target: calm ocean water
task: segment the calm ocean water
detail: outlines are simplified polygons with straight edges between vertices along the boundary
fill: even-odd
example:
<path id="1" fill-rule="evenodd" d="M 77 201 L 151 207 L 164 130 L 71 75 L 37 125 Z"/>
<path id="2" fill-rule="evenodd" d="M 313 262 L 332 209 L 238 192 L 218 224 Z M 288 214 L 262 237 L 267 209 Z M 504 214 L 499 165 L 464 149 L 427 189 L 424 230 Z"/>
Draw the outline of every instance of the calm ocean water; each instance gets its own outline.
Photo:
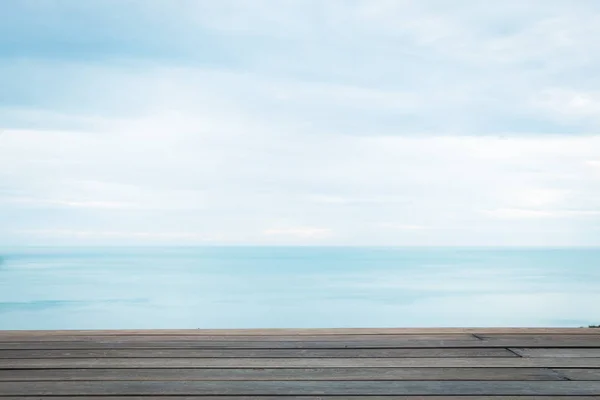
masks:
<path id="1" fill-rule="evenodd" d="M 42 248 L 0 249 L 0 329 L 197 328 L 314 327 L 514 326 L 581 326 L 600 322 L 600 249 L 353 248 L 281 247 L 214 247 L 210 248 Z"/>

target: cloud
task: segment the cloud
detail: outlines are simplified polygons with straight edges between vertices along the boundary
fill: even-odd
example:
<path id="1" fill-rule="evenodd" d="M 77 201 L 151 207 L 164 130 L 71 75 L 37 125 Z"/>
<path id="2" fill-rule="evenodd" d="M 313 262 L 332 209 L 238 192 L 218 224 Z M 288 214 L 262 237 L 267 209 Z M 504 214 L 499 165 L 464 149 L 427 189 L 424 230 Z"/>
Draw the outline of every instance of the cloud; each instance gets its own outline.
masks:
<path id="1" fill-rule="evenodd" d="M 362 197 L 345 196 L 325 195 L 309 195 L 308 198 L 310 202 L 329 204 L 351 205 L 370 204 L 393 203 L 399 203 L 406 202 L 406 198 L 401 196 L 384 196 Z"/>
<path id="2" fill-rule="evenodd" d="M 211 237 L 216 230 L 226 235 L 216 243 L 301 243 L 307 240 L 332 244 L 417 244 L 425 242 L 438 245 L 508 243 L 504 232 L 516 229 L 510 222 L 547 220 L 551 225 L 542 227 L 536 222 L 520 228 L 513 240 L 535 244 L 531 232 L 547 232 L 539 240 L 556 243 L 574 243 L 597 225 L 598 178 L 582 160 L 593 160 L 600 150 L 599 137 L 499 138 L 460 136 L 361 136 L 326 133 L 312 135 L 299 131 L 279 132 L 278 127 L 263 123 L 264 130 L 246 136 L 245 131 L 203 130 L 203 119 L 186 119 L 185 128 L 175 134 L 160 114 L 140 120 L 112 121 L 105 132 L 49 131 L 7 131 L 1 142 L 0 168 L 5 238 L 15 231 L 47 230 L 85 232 L 89 234 L 68 237 L 91 241 L 96 230 L 104 241 L 117 240 L 116 232 L 155 232 L 160 239 L 162 232 L 180 232 L 182 226 L 200 237 Z M 153 142 L 143 142 L 145 131 L 127 130 L 131 126 L 147 126 Z M 208 119 L 210 126 L 220 127 L 221 119 Z M 143 242 L 144 235 L 130 236 Z M 175 240 L 163 235 L 163 241 Z M 44 238 L 37 235 L 36 244 Z M 58 235 L 67 242 L 67 235 Z"/>
<path id="3" fill-rule="evenodd" d="M 595 47 L 600 9 L 595 2 L 509 1 L 482 6 L 461 0 L 450 7 L 446 2 L 342 1 L 177 1 L 92 1 L 22 2 L 5 7 L 6 23 L 0 26 L 0 165 L 0 240 L 27 243 L 30 238 L 15 232 L 79 232 L 88 234 L 62 235 L 63 243 L 92 241 L 94 231 L 106 242 L 119 243 L 119 233 L 142 243 L 156 233 L 152 240 L 175 241 L 160 232 L 188 232 L 201 238 L 223 233 L 222 242 L 243 244 L 302 243 L 386 245 L 597 244 L 599 190 L 596 160 L 600 151 L 600 121 L 597 117 L 599 85 L 594 77 L 600 63 Z M 32 235 L 31 240 L 39 244 L 44 238 Z"/>
<path id="4" fill-rule="evenodd" d="M 382 223 L 378 225 L 383 228 L 386 228 L 394 230 L 405 231 L 420 231 L 424 230 L 431 229 L 433 228 L 421 225 L 408 225 L 398 224 L 386 223 Z"/>
<path id="5" fill-rule="evenodd" d="M 565 190 L 542 188 L 527 188 L 508 195 L 514 205 L 524 207 L 535 207 L 535 208 L 551 206 L 552 205 L 564 203 L 568 199 L 569 191 Z"/>
<path id="6" fill-rule="evenodd" d="M 566 89 L 548 89 L 538 94 L 537 98 L 533 100 L 533 105 L 545 111 L 554 118 L 573 119 L 590 119 L 597 122 L 600 111 L 600 91 L 591 92 L 589 91 L 578 91 Z"/>
<path id="7" fill-rule="evenodd" d="M 15 197 L 13 198 L 8 197 L 2 201 L 24 206 L 42 206 L 40 207 L 49 206 L 83 208 L 117 209 L 124 208 L 130 208 L 135 207 L 135 204 L 110 201 L 76 201 L 52 199 L 24 198 Z"/>
<path id="8" fill-rule="evenodd" d="M 600 210 L 544 210 L 507 208 L 503 209 L 488 210 L 484 211 L 485 214 L 496 218 L 511 219 L 547 218 L 558 218 L 581 217 L 587 217 L 600 216 Z"/>
<path id="9" fill-rule="evenodd" d="M 265 230 L 263 233 L 268 236 L 285 236 L 298 238 L 303 239 L 318 239 L 330 237 L 332 233 L 331 229 L 326 228 L 308 227 L 299 227 L 297 228 L 286 228 L 282 229 L 278 228 Z"/>
<path id="10" fill-rule="evenodd" d="M 212 236 L 191 232 L 157 232 L 153 231 L 143 232 L 109 231 L 101 231 L 95 230 L 87 231 L 51 229 L 49 230 L 28 230 L 16 232 L 19 234 L 39 238 L 48 238 L 52 239 L 63 238 L 74 240 L 103 240 L 107 239 L 157 241 L 162 242 L 166 241 L 170 242 L 175 241 L 176 244 L 178 241 L 205 242 L 223 241 L 223 235 L 212 235 Z"/>
<path id="11" fill-rule="evenodd" d="M 594 168 L 599 168 L 600 166 L 600 160 L 589 160 L 585 162 L 586 165 L 591 167 Z"/>

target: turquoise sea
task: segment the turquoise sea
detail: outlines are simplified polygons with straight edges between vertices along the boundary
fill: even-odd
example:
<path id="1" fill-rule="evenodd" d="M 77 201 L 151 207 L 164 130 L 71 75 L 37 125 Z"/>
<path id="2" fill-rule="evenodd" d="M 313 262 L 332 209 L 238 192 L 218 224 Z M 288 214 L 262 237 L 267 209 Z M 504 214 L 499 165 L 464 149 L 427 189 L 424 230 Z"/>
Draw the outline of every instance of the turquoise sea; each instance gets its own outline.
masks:
<path id="1" fill-rule="evenodd" d="M 0 329 L 205 328 L 330 327 L 579 326 L 600 322 L 600 249 L 387 248 L 323 247 L 85 248 L 0 248 Z"/>

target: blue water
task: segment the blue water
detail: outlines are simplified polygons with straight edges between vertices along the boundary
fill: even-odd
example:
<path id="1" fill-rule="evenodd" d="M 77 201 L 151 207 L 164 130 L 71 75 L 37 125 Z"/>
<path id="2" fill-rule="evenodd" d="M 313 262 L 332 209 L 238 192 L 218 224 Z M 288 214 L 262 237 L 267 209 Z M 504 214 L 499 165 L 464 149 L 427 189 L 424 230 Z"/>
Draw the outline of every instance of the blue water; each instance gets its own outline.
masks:
<path id="1" fill-rule="evenodd" d="M 600 322 L 600 249 L 497 249 L 409 248 L 214 247 L 210 248 L 38 248 L 0 249 L 0 329 L 221 328 L 316 327 L 542 326 L 581 326 Z"/>

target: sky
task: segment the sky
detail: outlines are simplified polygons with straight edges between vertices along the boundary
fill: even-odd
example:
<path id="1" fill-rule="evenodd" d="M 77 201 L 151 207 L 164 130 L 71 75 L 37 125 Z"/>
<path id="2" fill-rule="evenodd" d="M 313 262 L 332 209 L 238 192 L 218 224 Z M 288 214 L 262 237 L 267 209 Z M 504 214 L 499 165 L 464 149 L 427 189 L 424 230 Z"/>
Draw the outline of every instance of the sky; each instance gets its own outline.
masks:
<path id="1" fill-rule="evenodd" d="M 0 9 L 0 245 L 348 245 L 383 246 L 600 246 L 600 2 L 593 0 L 507 0 L 503 1 L 383 0 L 4 0 Z"/>

